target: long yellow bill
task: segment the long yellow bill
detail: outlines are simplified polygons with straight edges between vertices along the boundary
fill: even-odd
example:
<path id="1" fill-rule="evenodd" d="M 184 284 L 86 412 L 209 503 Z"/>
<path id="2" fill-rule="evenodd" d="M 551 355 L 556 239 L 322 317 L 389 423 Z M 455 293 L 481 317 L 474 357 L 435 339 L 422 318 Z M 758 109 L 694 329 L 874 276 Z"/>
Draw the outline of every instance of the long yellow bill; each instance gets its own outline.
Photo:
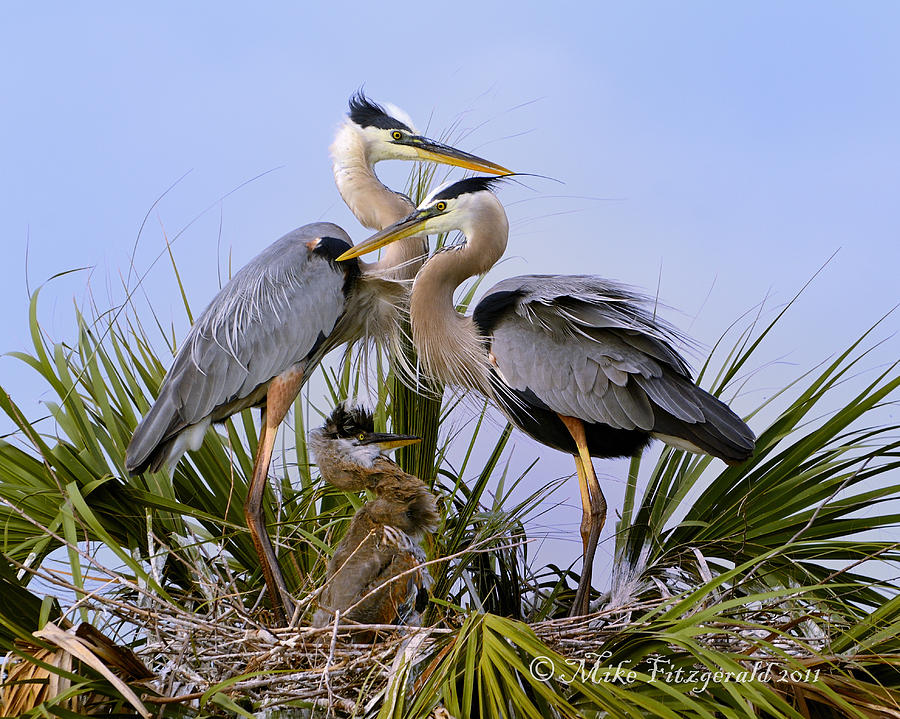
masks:
<path id="1" fill-rule="evenodd" d="M 406 218 L 373 235 L 364 241 L 348 250 L 338 257 L 337 262 L 356 258 L 373 251 L 393 242 L 421 233 L 423 227 L 432 215 L 429 209 L 415 211 Z"/>
<path id="2" fill-rule="evenodd" d="M 464 152 L 448 145 L 436 142 L 425 137 L 417 136 L 402 143 L 414 147 L 421 159 L 459 167 L 471 170 L 493 174 L 510 174 L 511 171 L 497 164 L 472 154 Z"/>

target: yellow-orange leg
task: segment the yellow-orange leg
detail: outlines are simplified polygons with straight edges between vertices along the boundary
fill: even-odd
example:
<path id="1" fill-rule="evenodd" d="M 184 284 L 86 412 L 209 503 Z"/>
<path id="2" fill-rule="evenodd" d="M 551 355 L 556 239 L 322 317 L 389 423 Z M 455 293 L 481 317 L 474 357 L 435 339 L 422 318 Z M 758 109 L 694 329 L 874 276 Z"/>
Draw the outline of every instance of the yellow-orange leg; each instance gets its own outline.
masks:
<path id="1" fill-rule="evenodd" d="M 262 502 L 278 428 L 296 397 L 302 383 L 302 370 L 289 370 L 271 381 L 267 391 L 266 405 L 262 413 L 262 424 L 254 466 L 245 506 L 245 518 L 258 556 L 277 621 L 284 623 L 287 615 L 293 614 L 294 604 L 283 577 L 264 522 Z"/>
<path id="2" fill-rule="evenodd" d="M 573 605 L 570 611 L 570 616 L 580 616 L 588 613 L 593 564 L 596 549 L 600 534 L 605 523 L 607 508 L 606 501 L 596 476 L 588 449 L 583 421 L 574 417 L 558 415 L 575 441 L 578 454 L 574 456 L 579 480 L 580 491 L 583 509 L 581 528 L 584 555 L 582 573 Z"/>

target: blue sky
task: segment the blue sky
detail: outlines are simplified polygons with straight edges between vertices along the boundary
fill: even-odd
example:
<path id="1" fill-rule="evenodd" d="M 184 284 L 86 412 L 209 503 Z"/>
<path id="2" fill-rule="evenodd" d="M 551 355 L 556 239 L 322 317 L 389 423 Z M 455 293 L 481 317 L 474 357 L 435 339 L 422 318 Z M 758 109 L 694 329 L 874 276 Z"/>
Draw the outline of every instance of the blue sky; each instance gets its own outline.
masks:
<path id="1" fill-rule="evenodd" d="M 142 220 L 159 195 L 184 177 L 151 212 L 136 252 L 136 267 L 144 272 L 170 239 L 195 310 L 210 300 L 230 259 L 235 268 L 300 223 L 327 219 L 343 224 L 357 241 L 366 235 L 342 204 L 332 183 L 327 148 L 351 93 L 362 85 L 373 98 L 398 104 L 434 133 L 456 122 L 467 134 L 460 145 L 516 170 L 548 176 L 502 190 L 513 226 L 506 260 L 490 279 L 531 272 L 591 272 L 646 288 L 676 310 L 666 316 L 708 347 L 733 321 L 765 299 L 772 311 L 785 301 L 837 250 L 837 255 L 800 299 L 760 356 L 758 373 L 736 406 L 747 412 L 780 385 L 848 344 L 897 302 L 900 164 L 900 4 L 820 2 L 562 3 L 336 4 L 327 9 L 275 2 L 260 6 L 210 2 L 131 4 L 4 3 L 0 9 L 0 163 L 0 226 L 5 260 L 0 266 L 0 300 L 6 309 L 0 352 L 28 348 L 26 273 L 32 289 L 56 273 L 80 266 L 94 269 L 52 282 L 42 293 L 41 321 L 56 339 L 71 339 L 71 303 L 92 293 L 100 307 L 117 297 Z M 142 287 L 163 319 L 187 329 L 170 270 L 165 260 L 151 269 Z M 0 378 L 28 412 L 39 413 L 40 387 L 15 359 L 1 358 Z M 897 359 L 898 341 L 890 339 L 871 356 L 871 368 Z M 569 459 L 547 453 L 543 471 L 553 476 L 572 472 Z M 397 164 L 379 169 L 389 184 L 401 185 L 408 168 Z M 600 473 L 621 484 L 624 463 L 598 463 Z M 532 456 L 543 453 L 535 444 L 518 440 Z M 896 329 L 896 319 L 889 319 L 879 338 Z"/>

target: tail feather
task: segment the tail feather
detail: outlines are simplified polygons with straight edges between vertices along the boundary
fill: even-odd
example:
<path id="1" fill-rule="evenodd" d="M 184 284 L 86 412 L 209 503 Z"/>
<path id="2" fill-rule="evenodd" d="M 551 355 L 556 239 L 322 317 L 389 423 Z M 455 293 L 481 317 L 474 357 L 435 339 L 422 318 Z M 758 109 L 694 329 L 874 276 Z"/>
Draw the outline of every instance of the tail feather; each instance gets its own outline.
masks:
<path id="1" fill-rule="evenodd" d="M 668 413 L 656 409 L 656 420 L 653 430 L 654 436 L 670 444 L 693 450 L 697 449 L 733 464 L 740 463 L 752 456 L 755 446 L 755 436 L 748 426 L 725 404 L 717 398 L 689 382 L 684 382 L 685 386 L 690 388 L 693 398 L 702 410 L 705 421 L 692 423 L 681 420 Z"/>
<path id="2" fill-rule="evenodd" d="M 132 474 L 140 474 L 146 471 L 157 471 L 166 462 L 172 448 L 177 441 L 178 424 L 182 424 L 172 393 L 165 386 L 163 391 L 138 425 L 126 451 L 126 469 Z"/>

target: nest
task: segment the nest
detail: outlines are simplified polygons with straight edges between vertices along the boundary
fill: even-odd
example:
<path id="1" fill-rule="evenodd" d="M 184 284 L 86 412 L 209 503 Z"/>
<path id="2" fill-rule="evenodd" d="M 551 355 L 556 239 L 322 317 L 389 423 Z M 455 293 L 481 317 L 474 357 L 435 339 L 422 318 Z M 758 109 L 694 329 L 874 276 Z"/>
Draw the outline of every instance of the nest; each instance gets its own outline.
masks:
<path id="1" fill-rule="evenodd" d="M 113 581 L 75 602 L 67 614 L 86 608 L 113 644 L 95 636 L 86 638 L 61 620 L 34 634 L 44 646 L 20 647 L 21 652 L 69 672 L 73 657 L 103 675 L 142 716 L 151 717 L 148 707 L 177 704 L 193 708 L 212 702 L 226 708 L 237 706 L 274 712 L 288 704 L 319 708 L 330 716 L 368 716 L 378 709 L 393 683 L 410 681 L 416 690 L 457 634 L 453 615 L 444 618 L 445 626 L 348 625 L 336 622 L 319 629 L 303 625 L 319 592 L 311 591 L 299 601 L 297 612 L 288 627 L 274 627 L 268 612 L 253 608 L 234 583 L 203 563 L 193 567 L 203 595 L 176 603 L 147 587 L 104 568 Z M 774 599 L 771 604 L 753 604 L 703 623 L 707 631 L 692 638 L 710 648 L 729 653 L 747 667 L 762 663 L 839 667 L 853 662 L 855 657 L 824 657 L 831 618 L 799 613 L 797 604 L 787 606 Z M 546 620 L 530 624 L 530 629 L 549 650 L 574 661 L 595 655 L 600 645 L 614 645 L 618 635 L 634 637 L 644 623 L 651 634 L 654 610 L 670 602 L 670 596 L 605 608 L 584 617 Z M 3 666 L 7 679 L 0 689 L 0 713 L 19 714 L 67 688 L 26 658 L 8 658 Z M 87 695 L 67 707 L 83 714 L 104 712 L 110 699 Z M 34 573 L 70 592 L 78 590 L 56 573 L 43 569 Z M 123 643 L 135 647 L 135 662 L 115 658 Z M 691 612 L 709 608 L 717 599 L 711 595 Z M 354 641 L 363 633 L 378 633 L 375 642 Z M 151 563 L 151 577 L 160 576 Z"/>
<path id="2" fill-rule="evenodd" d="M 261 712 L 297 702 L 327 710 L 331 715 L 364 716 L 377 709 L 391 682 L 404 665 L 418 666 L 419 675 L 456 629 L 435 627 L 398 627 L 394 625 L 337 625 L 315 628 L 295 624 L 285 627 L 268 626 L 266 612 L 251 613 L 227 595 L 208 605 L 206 614 L 190 613 L 165 602 L 151 594 L 144 594 L 141 602 L 133 604 L 100 595 L 79 603 L 106 620 L 107 627 L 119 627 L 120 638 L 142 639 L 135 655 L 152 671 L 140 678 L 125 669 L 115 672 L 141 688 L 139 700 L 146 707 L 176 703 L 196 707 L 218 694 L 235 702 Z M 628 626 L 634 627 L 632 618 L 659 605 L 663 599 L 600 611 L 584 617 L 549 620 L 531 624 L 531 629 L 549 648 L 565 657 L 584 657 Z M 748 665 L 760 661 L 780 661 L 770 653 L 759 652 L 759 633 L 737 624 L 723 622 L 720 630 L 698 638 L 709 645 L 746 655 Z M 811 650 L 823 637 L 809 636 L 781 642 L 782 651 L 811 663 L 822 659 Z M 28 697 L 5 701 L 7 706 L 23 707 L 48 697 L 31 689 Z M 354 632 L 378 632 L 378 642 L 355 643 Z M 25 669 L 26 662 L 7 663 L 10 680 Z M 93 700 L 89 697 L 80 708 L 86 714 Z M 59 642 L 58 636 L 37 633 L 45 639 Z M 48 662 L 46 652 L 39 657 Z"/>

